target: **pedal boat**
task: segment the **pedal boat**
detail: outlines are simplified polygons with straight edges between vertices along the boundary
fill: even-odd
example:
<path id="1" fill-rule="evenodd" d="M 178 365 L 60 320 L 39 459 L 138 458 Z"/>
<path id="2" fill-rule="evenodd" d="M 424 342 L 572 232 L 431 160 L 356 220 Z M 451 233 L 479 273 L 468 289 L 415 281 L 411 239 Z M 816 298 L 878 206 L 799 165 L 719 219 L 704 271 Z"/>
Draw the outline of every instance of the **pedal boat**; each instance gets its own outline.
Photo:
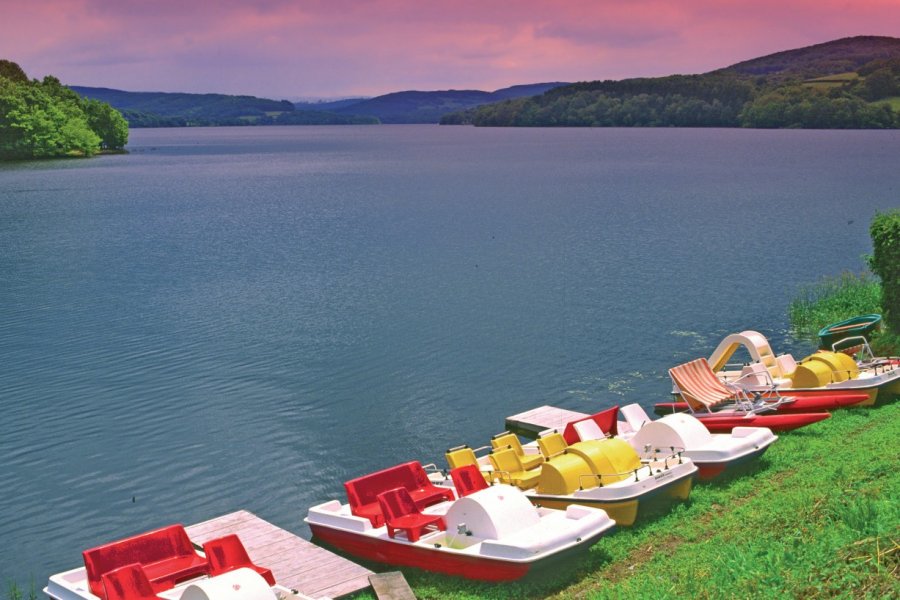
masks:
<path id="1" fill-rule="evenodd" d="M 583 441 L 611 436 L 617 436 L 627 441 L 644 460 L 652 459 L 662 454 L 679 451 L 697 466 L 699 480 L 712 479 L 733 468 L 759 458 L 777 438 L 770 429 L 761 427 L 735 427 L 730 434 L 712 433 L 695 417 L 685 414 L 668 415 L 653 421 L 638 404 L 631 404 L 620 408 L 616 406 L 596 414 L 567 424 L 564 435 L 568 441 Z M 620 414 L 624 420 L 617 419 Z"/>
<path id="2" fill-rule="evenodd" d="M 175 524 L 83 551 L 84 566 L 50 576 L 43 593 L 53 600 L 261 600 L 313 599 L 277 584 L 271 571 L 252 562 L 238 537 L 232 534 L 203 544 L 203 552 L 196 551 L 182 526 Z"/>
<path id="3" fill-rule="evenodd" d="M 305 520 L 312 531 L 314 541 L 325 543 L 351 555 L 396 566 L 414 567 L 440 573 L 487 581 L 514 580 L 587 550 L 616 524 L 603 510 L 579 506 L 571 506 L 562 511 L 534 506 L 520 489 L 502 484 L 489 486 L 475 467 L 473 478 L 470 472 L 467 480 L 473 484 L 457 499 L 451 488 L 443 487 L 441 494 L 449 492 L 451 497 L 434 495 L 436 503 L 417 502 L 410 491 L 400 483 L 397 488 L 379 489 L 390 478 L 380 477 L 361 484 L 375 494 L 380 512 L 369 511 L 362 517 L 348 487 L 348 504 L 335 500 L 311 507 Z M 464 477 L 454 470 L 450 476 Z M 359 478 L 356 482 L 354 493 L 360 486 Z"/>
<path id="4" fill-rule="evenodd" d="M 710 365 L 722 381 L 736 384 L 750 392 L 766 394 L 774 384 L 783 396 L 805 397 L 819 395 L 866 395 L 865 399 L 860 403 L 849 402 L 858 406 L 873 405 L 879 398 L 883 401 L 900 394 L 900 357 L 876 357 L 864 336 L 845 337 L 833 343 L 830 350 L 819 350 L 798 362 L 789 354 L 775 355 L 767 339 L 757 331 L 745 331 L 725 337 L 709 358 Z M 746 350 L 752 362 L 746 365 L 729 365 L 728 362 L 740 347 Z M 822 410 L 830 410 L 846 404 L 845 402 Z"/>
<path id="5" fill-rule="evenodd" d="M 715 433 L 731 432 L 735 427 L 767 427 L 773 431 L 788 431 L 830 418 L 829 412 L 795 413 L 779 413 L 778 409 L 784 405 L 793 404 L 797 401 L 794 397 L 780 396 L 775 385 L 771 387 L 773 395 L 769 396 L 751 392 L 733 383 L 725 383 L 718 378 L 705 358 L 700 358 L 668 369 L 675 389 L 684 401 L 683 405 L 668 403 L 663 406 L 677 410 L 683 407 L 689 410 L 694 417 L 702 421 L 709 431 Z M 662 407 L 658 405 L 654 408 L 659 413 Z"/>
<path id="6" fill-rule="evenodd" d="M 641 504 L 658 496 L 681 501 L 688 499 L 697 466 L 677 451 L 667 455 L 644 459 L 626 442 L 620 439 L 580 441 L 569 445 L 562 434 L 552 430 L 544 433 L 535 443 L 521 445 L 514 433 L 505 432 L 494 437 L 492 452 L 486 457 L 477 457 L 472 449 L 461 447 L 448 451 L 447 460 L 452 468 L 467 464 L 477 465 L 485 478 L 520 487 L 530 501 L 542 507 L 563 509 L 576 504 L 605 510 L 621 526 L 630 526 L 635 522 Z"/>

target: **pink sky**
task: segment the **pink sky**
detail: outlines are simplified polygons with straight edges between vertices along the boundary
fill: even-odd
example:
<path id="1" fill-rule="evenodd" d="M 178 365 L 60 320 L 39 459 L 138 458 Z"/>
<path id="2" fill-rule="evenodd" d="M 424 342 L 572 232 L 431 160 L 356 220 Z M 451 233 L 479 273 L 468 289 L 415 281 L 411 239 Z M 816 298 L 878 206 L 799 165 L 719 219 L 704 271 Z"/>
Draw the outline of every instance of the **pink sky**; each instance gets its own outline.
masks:
<path id="1" fill-rule="evenodd" d="M 0 0 L 0 57 L 18 62 L 32 78 L 53 74 L 69 85 L 103 86 L 136 91 L 218 92 L 280 98 L 371 95 L 410 89 L 495 89 L 515 84 L 551 81 L 575 81 L 704 72 L 762 55 L 854 35 L 900 35 L 900 0 L 441 0 L 139 0 Z"/>

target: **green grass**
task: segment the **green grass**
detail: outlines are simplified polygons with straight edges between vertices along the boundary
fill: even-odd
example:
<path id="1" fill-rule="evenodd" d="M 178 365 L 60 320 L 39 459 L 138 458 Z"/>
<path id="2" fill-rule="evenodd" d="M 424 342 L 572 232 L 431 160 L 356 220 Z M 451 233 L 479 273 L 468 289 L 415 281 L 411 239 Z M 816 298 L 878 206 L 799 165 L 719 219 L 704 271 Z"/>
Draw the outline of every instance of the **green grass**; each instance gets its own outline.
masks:
<path id="1" fill-rule="evenodd" d="M 900 111 L 900 96 L 893 97 L 887 98 L 877 101 L 876 104 L 886 104 L 890 106 L 894 111 Z"/>
<path id="2" fill-rule="evenodd" d="M 875 598 L 900 597 L 900 476 L 896 473 L 900 462 L 900 403 L 838 412 L 829 420 L 782 436 L 759 462 L 724 480 L 697 484 L 688 503 L 657 507 L 654 513 L 642 515 L 635 527 L 606 536 L 575 564 L 520 583 L 498 585 L 477 583 L 408 569 L 403 571 L 418 598 L 654 598 Z"/>
<path id="3" fill-rule="evenodd" d="M 858 80 L 860 77 L 857 72 L 844 72 L 846 73 L 835 74 L 803 81 L 804 86 L 820 90 L 825 90 L 833 88 L 841 87 L 848 83 Z"/>
<path id="4" fill-rule="evenodd" d="M 860 79 L 859 73 L 854 71 L 847 72 L 810 79 L 805 80 L 803 83 L 808 84 L 837 82 L 848 82 Z"/>
<path id="5" fill-rule="evenodd" d="M 846 272 L 838 277 L 826 277 L 816 284 L 802 286 L 799 290 L 797 296 L 790 304 L 789 311 L 790 322 L 797 333 L 814 339 L 820 329 L 829 324 L 862 314 L 881 313 L 881 286 L 877 278 L 868 273 L 856 274 Z"/>

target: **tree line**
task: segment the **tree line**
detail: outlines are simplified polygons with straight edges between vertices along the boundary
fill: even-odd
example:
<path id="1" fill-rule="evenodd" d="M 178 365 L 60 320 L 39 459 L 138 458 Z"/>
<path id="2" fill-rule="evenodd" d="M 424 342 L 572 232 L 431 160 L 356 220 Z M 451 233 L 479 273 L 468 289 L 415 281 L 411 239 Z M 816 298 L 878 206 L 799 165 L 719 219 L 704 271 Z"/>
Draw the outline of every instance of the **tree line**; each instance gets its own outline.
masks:
<path id="1" fill-rule="evenodd" d="M 104 102 L 82 98 L 51 75 L 41 80 L 30 80 L 18 64 L 0 58 L 0 159 L 20 159 L 68 156 L 91 156 L 102 150 L 123 149 L 128 139 L 128 124 L 120 113 Z"/>
<path id="2" fill-rule="evenodd" d="M 900 128 L 900 115 L 885 101 L 900 94 L 900 59 L 881 59 L 859 68 L 858 78 L 825 87 L 797 81 L 772 85 L 764 78 L 742 77 L 734 73 L 718 72 L 702 75 L 587 82 L 557 88 L 538 96 L 501 102 L 447 115 L 441 120 L 441 124 L 472 124 L 478 126 L 634 126 L 799 128 Z"/>

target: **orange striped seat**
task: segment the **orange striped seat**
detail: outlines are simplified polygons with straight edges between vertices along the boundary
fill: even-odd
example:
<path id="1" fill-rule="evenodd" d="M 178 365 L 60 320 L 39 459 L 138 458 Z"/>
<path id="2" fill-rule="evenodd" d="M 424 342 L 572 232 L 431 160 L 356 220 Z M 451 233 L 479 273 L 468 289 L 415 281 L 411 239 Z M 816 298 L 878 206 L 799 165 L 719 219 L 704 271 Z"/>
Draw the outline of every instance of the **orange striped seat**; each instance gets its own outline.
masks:
<path id="1" fill-rule="evenodd" d="M 715 407 L 728 403 L 739 403 L 746 399 L 740 390 L 730 388 L 720 381 L 711 368 L 706 358 L 700 358 L 669 369 L 669 374 L 683 399 L 693 411 L 711 411 Z"/>

